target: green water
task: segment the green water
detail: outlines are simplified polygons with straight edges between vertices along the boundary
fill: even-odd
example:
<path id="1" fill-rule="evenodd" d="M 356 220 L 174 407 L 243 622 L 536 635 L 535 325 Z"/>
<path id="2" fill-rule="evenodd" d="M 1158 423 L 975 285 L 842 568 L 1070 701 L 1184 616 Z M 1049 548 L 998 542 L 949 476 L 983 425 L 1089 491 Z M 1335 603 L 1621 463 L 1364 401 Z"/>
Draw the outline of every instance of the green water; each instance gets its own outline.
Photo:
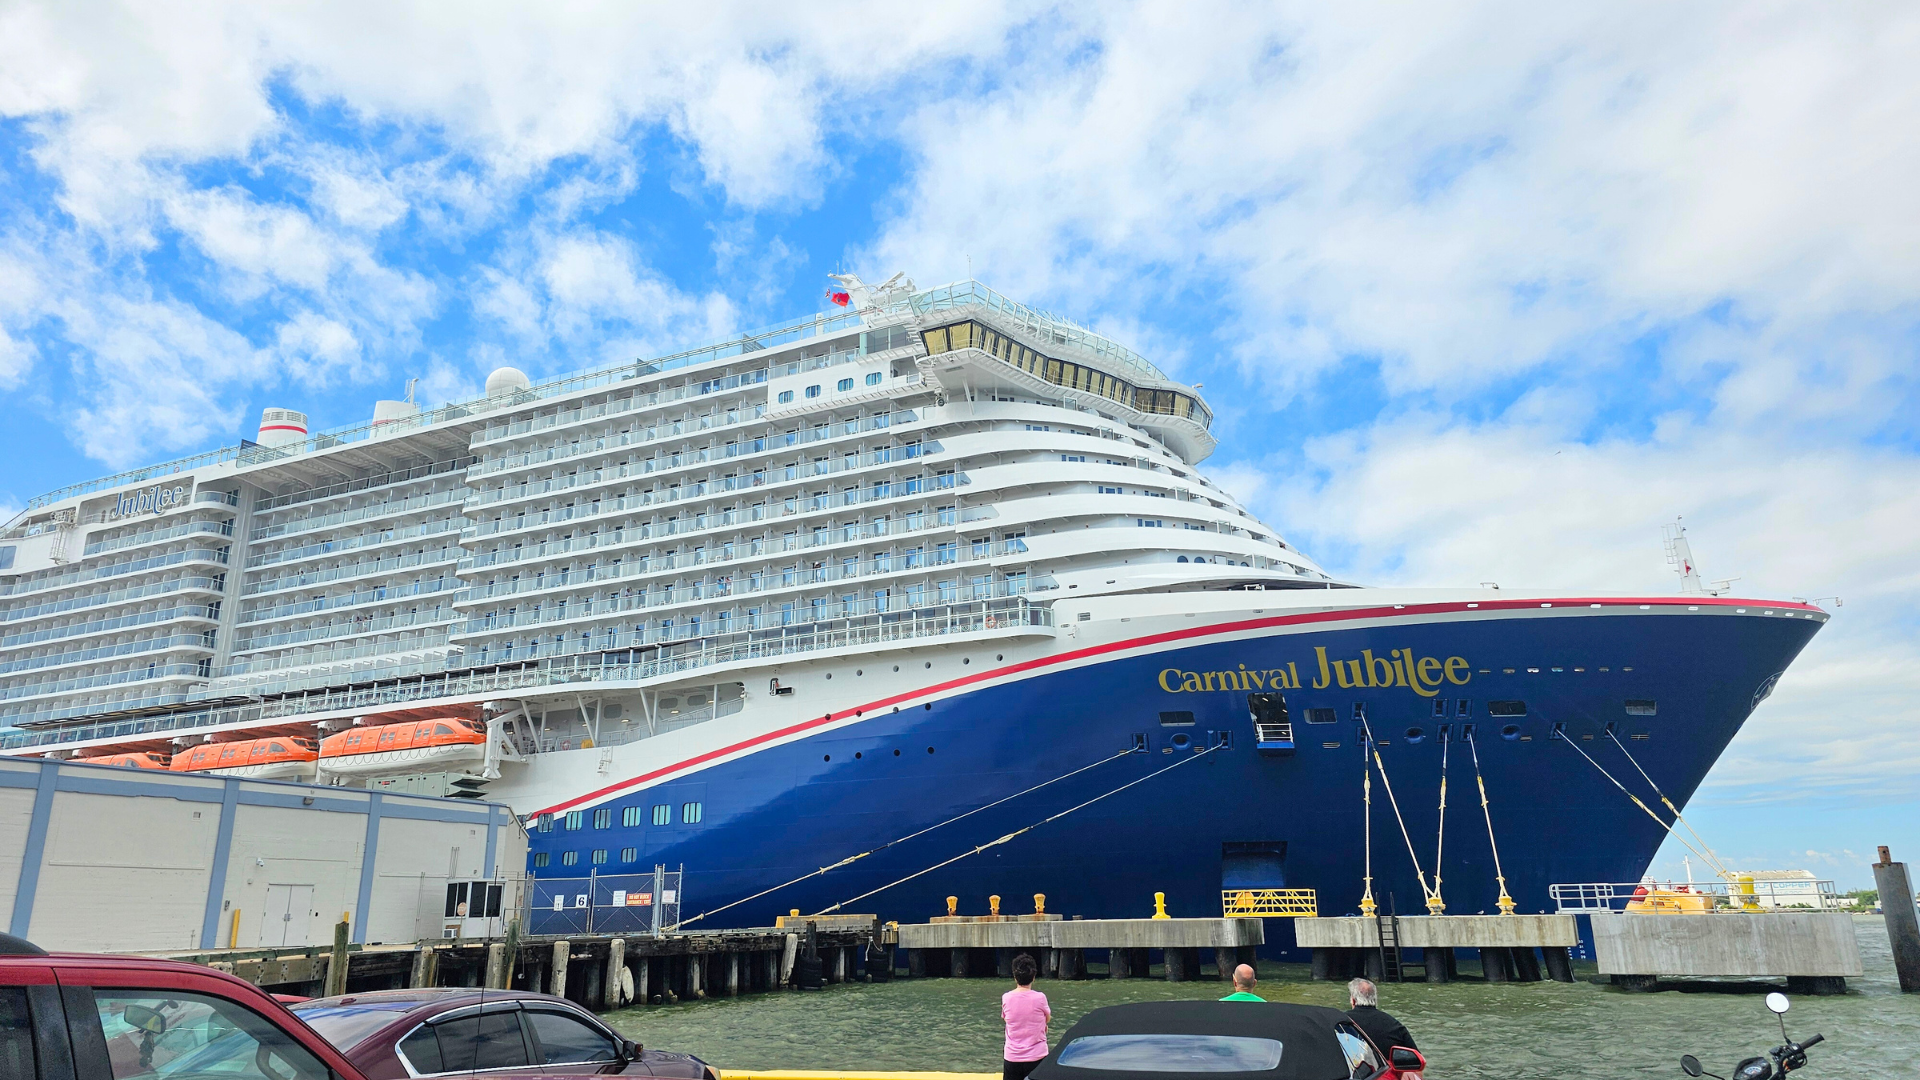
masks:
<path id="1" fill-rule="evenodd" d="M 1695 1053 L 1710 1071 L 1726 1073 L 1737 1059 L 1778 1045 L 1779 1028 L 1757 993 L 1664 992 L 1638 995 L 1583 981 L 1572 984 L 1390 984 L 1382 988 L 1382 1006 L 1405 1022 L 1430 1060 L 1429 1077 L 1683 1076 L 1676 1064 L 1681 1053 Z M 999 1071 L 1002 1032 L 997 999 L 1008 986 L 997 979 L 928 979 L 833 986 L 820 993 L 786 992 L 658 1007 L 628 1008 L 607 1017 L 619 1030 L 649 1046 L 694 1053 L 724 1069 L 759 1068 Z M 1828 1041 L 1811 1051 L 1807 1078 L 1893 1075 L 1889 1061 L 1908 1061 L 1920 1047 L 1920 994 L 1901 995 L 1895 982 L 1884 925 L 1876 916 L 1855 918 L 1867 974 L 1839 997 L 1795 997 L 1788 1028 L 1798 1038 L 1821 1032 Z M 1090 1009 L 1124 1002 L 1221 996 L 1229 989 L 1219 982 L 1168 984 L 1161 980 L 1040 982 L 1054 1012 L 1054 1037 Z M 1265 965 L 1260 990 L 1268 999 L 1345 1007 L 1344 985 L 1308 981 L 1305 965 Z"/>

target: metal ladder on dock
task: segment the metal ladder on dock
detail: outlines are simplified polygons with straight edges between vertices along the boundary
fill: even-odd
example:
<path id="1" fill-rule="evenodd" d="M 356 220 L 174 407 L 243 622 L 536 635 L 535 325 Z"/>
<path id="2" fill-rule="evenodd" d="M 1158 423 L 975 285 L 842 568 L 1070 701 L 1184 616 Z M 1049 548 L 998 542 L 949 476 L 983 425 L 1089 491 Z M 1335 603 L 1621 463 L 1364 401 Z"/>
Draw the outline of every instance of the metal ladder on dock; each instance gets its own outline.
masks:
<path id="1" fill-rule="evenodd" d="M 1397 917 L 1392 914 L 1375 914 L 1383 980 L 1404 981 L 1404 972 L 1397 935 Z"/>

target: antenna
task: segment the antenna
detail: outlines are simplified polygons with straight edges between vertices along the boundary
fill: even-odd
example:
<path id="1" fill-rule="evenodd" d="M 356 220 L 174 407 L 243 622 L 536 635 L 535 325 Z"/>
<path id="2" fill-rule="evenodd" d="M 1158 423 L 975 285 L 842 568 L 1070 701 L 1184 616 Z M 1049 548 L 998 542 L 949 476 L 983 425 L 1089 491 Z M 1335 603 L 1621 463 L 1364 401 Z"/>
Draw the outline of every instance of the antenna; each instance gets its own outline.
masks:
<path id="1" fill-rule="evenodd" d="M 415 388 L 420 380 L 417 378 L 408 378 L 406 385 L 406 392 L 405 401 L 411 404 L 415 404 Z"/>
<path id="2" fill-rule="evenodd" d="M 1686 594 L 1696 594 L 1709 592 L 1702 583 L 1686 537 L 1686 531 L 1678 516 L 1674 523 L 1663 526 L 1663 541 L 1667 561 L 1681 577 L 1681 593 Z"/>

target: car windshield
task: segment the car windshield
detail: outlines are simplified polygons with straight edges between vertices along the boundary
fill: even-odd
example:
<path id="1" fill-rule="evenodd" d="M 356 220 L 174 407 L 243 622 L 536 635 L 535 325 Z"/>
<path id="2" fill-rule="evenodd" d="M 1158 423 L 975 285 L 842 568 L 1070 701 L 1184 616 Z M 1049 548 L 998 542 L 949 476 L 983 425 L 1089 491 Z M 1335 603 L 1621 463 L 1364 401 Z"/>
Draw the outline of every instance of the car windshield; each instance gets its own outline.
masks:
<path id="1" fill-rule="evenodd" d="M 1205 1072 L 1256 1072 L 1276 1069 L 1282 1057 L 1283 1043 L 1271 1038 L 1197 1034 L 1116 1034 L 1083 1036 L 1070 1041 L 1060 1052 L 1056 1063 L 1066 1067 L 1120 1071 L 1184 1073 Z"/>
<path id="2" fill-rule="evenodd" d="M 346 1004 L 327 1002 L 295 1004 L 289 1007 L 302 1020 L 335 1047 L 344 1052 L 352 1049 L 374 1032 L 395 1020 L 399 1015 L 420 1005 L 418 1000 L 362 1001 Z"/>

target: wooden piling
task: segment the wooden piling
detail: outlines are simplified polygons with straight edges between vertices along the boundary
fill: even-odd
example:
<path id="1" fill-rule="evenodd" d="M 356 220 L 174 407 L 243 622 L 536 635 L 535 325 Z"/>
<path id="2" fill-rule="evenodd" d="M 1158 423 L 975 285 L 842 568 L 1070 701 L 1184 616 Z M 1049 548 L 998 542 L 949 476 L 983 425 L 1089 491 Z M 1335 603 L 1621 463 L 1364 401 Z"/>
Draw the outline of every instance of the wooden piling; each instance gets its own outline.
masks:
<path id="1" fill-rule="evenodd" d="M 414 954 L 412 966 L 407 986 L 415 989 L 431 987 L 437 985 L 437 949 L 422 942 Z"/>
<path id="2" fill-rule="evenodd" d="M 551 950 L 550 974 L 547 993 L 554 996 L 565 997 L 567 988 L 567 973 L 572 944 L 566 938 L 553 942 Z"/>
<path id="3" fill-rule="evenodd" d="M 603 995 L 605 1006 L 608 1010 L 616 1009 L 624 1005 L 622 976 L 626 971 L 624 938 L 612 938 L 609 943 L 609 958 L 605 968 L 605 989 Z"/>
<path id="4" fill-rule="evenodd" d="M 493 943 L 488 946 L 484 986 L 489 989 L 506 989 L 507 948 L 504 943 Z"/>
<path id="5" fill-rule="evenodd" d="M 325 992 L 323 996 L 331 997 L 343 995 L 346 989 L 349 961 L 349 924 L 344 918 L 334 927 L 334 939 L 325 978 Z"/>

